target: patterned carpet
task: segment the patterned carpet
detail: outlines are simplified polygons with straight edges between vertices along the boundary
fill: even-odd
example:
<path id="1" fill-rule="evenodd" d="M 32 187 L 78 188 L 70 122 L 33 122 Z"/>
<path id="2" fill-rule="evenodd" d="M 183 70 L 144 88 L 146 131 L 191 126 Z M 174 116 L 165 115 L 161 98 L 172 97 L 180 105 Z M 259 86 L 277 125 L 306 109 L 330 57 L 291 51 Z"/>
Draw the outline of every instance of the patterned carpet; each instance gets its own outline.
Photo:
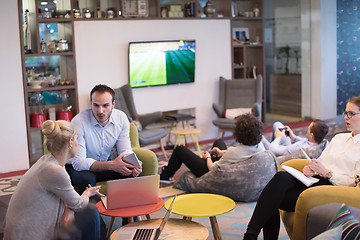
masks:
<path id="1" fill-rule="evenodd" d="M 234 210 L 226 214 L 217 217 L 218 222 L 223 239 L 229 240 L 242 239 L 248 223 L 254 208 L 257 202 L 242 203 L 244 202 L 237 202 Z M 22 176 L 16 176 L 14 177 L 8 177 L 0 179 L 0 239 L 2 239 L 3 225 L 4 220 L 8 203 L 12 194 L 15 189 L 17 184 Z M 327 139 L 329 140 L 337 133 L 347 131 L 343 122 L 328 122 L 330 130 Z M 210 222 L 208 218 L 193 218 L 193 220 L 202 224 L 209 229 L 209 240 L 213 239 Z M 167 164 L 167 162 L 161 152 L 156 150 L 159 162 L 159 169 L 163 166 Z M 292 128 L 295 134 L 302 136 L 306 136 L 306 129 L 308 128 L 303 126 L 299 128 Z M 151 218 L 162 218 L 166 211 L 162 209 L 155 213 L 151 214 Z M 281 227 L 279 239 L 284 240 L 289 239 L 283 225 Z M 209 150 L 213 142 L 209 143 L 201 144 L 201 151 Z M 120 227 L 120 219 L 116 219 L 114 225 L 114 229 Z M 264 136 L 270 140 L 272 134 L 268 129 Z M 234 139 L 227 139 L 226 142 L 229 146 L 235 143 Z M 174 179 L 176 180 L 183 171 L 186 171 L 186 168 L 182 168 Z M 104 216 L 104 220 L 108 225 L 110 218 L 108 217 Z M 173 150 L 172 149 L 166 151 L 169 158 Z M 194 147 L 189 143 L 189 147 L 195 151 Z M 170 217 L 179 218 L 179 216 L 173 215 Z M 163 200 L 168 200 L 165 196 Z M 258 238 L 262 240 L 262 235 Z M 172 195 L 170 193 L 166 195 Z"/>

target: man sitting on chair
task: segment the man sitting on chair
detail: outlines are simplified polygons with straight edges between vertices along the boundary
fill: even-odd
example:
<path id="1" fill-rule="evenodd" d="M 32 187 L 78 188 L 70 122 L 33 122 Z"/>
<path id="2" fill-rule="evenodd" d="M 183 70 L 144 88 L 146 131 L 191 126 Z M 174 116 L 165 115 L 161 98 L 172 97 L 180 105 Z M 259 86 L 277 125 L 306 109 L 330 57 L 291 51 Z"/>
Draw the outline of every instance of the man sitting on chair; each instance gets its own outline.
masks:
<path id="1" fill-rule="evenodd" d="M 131 177 L 135 177 L 141 174 L 141 169 L 134 166 L 123 161 L 123 157 L 133 152 L 131 146 L 129 135 L 129 131 L 130 127 L 128 119 L 125 113 L 119 110 L 115 109 L 114 90 L 105 85 L 97 85 L 90 92 L 91 108 L 85 110 L 76 115 L 72 121 L 78 135 L 78 150 L 75 157 L 69 160 L 71 164 L 66 164 L 66 168 L 71 178 L 72 184 L 78 188 L 79 193 L 82 193 L 88 185 L 95 186 L 97 181 L 104 181 Z M 111 151 L 114 146 L 116 146 L 118 156 L 113 160 L 108 161 Z"/>

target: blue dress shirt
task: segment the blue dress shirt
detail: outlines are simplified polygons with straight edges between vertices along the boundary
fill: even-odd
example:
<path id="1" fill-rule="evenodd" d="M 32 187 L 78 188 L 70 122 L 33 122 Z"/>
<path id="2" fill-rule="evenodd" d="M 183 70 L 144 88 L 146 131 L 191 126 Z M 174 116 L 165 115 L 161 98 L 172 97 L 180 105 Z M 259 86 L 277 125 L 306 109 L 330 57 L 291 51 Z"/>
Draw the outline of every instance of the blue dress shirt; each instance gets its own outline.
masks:
<path id="1" fill-rule="evenodd" d="M 71 122 L 75 128 L 78 135 L 78 150 L 75 157 L 69 160 L 75 170 L 80 171 L 85 170 L 89 170 L 92 164 L 96 161 L 107 161 L 112 149 L 116 145 L 118 154 L 124 153 L 128 154 L 133 152 L 131 146 L 129 134 L 130 128 L 129 122 L 125 113 L 117 109 L 113 109 L 109 122 L 106 126 L 102 127 L 95 118 L 92 113 L 91 108 L 89 108 L 76 115 Z"/>

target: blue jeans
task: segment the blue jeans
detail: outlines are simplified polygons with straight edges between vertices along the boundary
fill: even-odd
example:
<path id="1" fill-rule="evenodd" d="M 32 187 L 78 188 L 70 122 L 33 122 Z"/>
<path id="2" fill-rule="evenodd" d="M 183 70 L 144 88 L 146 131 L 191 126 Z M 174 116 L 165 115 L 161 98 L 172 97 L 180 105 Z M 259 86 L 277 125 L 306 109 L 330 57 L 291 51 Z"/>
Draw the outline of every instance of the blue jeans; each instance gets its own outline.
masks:
<path id="1" fill-rule="evenodd" d="M 106 235 L 105 224 L 98 211 L 97 207 L 94 204 L 90 203 L 85 210 L 79 212 L 75 212 L 75 220 L 73 226 L 68 228 L 60 228 L 58 238 L 57 236 L 56 240 L 80 240 L 78 239 L 85 240 L 106 240 Z"/>

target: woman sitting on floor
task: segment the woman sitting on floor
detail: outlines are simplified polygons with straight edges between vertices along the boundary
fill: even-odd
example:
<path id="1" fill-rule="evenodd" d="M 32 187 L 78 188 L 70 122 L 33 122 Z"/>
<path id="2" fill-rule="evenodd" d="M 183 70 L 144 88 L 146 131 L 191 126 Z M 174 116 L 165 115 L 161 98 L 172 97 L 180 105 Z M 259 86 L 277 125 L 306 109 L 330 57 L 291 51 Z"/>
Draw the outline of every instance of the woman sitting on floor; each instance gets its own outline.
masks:
<path id="1" fill-rule="evenodd" d="M 160 177 L 162 182 L 170 181 L 171 178 L 180 167 L 184 163 L 197 178 L 212 170 L 217 165 L 231 165 L 248 159 L 254 154 L 265 151 L 265 149 L 261 141 L 264 128 L 263 123 L 254 116 L 250 114 L 239 115 L 236 121 L 236 127 L 234 131 L 234 137 L 238 143 L 236 146 L 226 149 L 226 144 L 220 139 L 216 140 L 211 150 L 211 152 L 217 157 L 212 157 L 208 151 L 204 152 L 201 157 L 200 157 L 184 146 L 180 146 L 176 147 L 171 157 L 167 166 L 163 168 Z"/>
<path id="2" fill-rule="evenodd" d="M 95 205 L 89 203 L 89 197 L 96 195 L 103 195 L 98 192 L 100 187 L 89 187 L 83 192 L 81 196 L 76 192 L 71 184 L 70 178 L 66 171 L 64 166 L 68 159 L 74 157 L 78 149 L 77 135 L 73 126 L 68 121 L 53 121 L 47 120 L 42 127 L 42 132 L 47 138 L 46 147 L 52 153 L 43 156 L 29 169 L 21 179 L 15 191 L 10 200 L 6 216 L 4 235 L 4 240 L 32 239 L 36 240 L 47 239 L 78 239 L 80 234 L 82 239 L 93 240 L 102 239 L 106 239 L 105 234 L 105 226 Z"/>
<path id="3" fill-rule="evenodd" d="M 310 163 L 303 168 L 304 175 L 309 177 L 313 176 L 320 180 L 309 187 L 322 185 L 355 186 L 356 181 L 354 176 L 360 175 L 360 97 L 355 97 L 348 101 L 344 115 L 347 129 L 352 133 L 341 133 L 334 136 L 330 143 L 326 148 L 318 159 L 312 159 Z M 300 193 L 309 188 L 287 172 L 278 172 L 264 188 L 258 200 L 257 204 L 247 228 L 244 239 L 256 239 L 263 228 L 264 239 L 278 239 L 280 223 L 279 208 L 289 212 L 293 212 Z"/>

